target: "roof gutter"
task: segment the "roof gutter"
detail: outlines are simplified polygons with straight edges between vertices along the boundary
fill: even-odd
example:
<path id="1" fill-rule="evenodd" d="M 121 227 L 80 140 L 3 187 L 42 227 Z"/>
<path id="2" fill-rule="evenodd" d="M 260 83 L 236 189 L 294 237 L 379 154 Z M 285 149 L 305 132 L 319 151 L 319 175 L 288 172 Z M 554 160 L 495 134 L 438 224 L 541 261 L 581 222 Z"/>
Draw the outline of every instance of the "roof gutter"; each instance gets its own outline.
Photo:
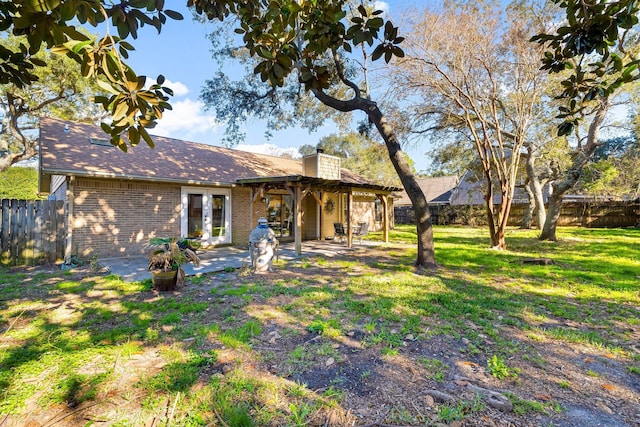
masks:
<path id="1" fill-rule="evenodd" d="M 194 180 L 182 180 L 158 177 L 156 178 L 146 176 L 128 175 L 121 175 L 106 173 L 74 171 L 75 170 L 51 169 L 41 168 L 41 173 L 51 175 L 61 175 L 94 178 L 103 178 L 118 179 L 126 181 L 142 181 L 166 183 L 202 186 L 236 187 L 237 183 L 233 182 L 231 183 Z"/>

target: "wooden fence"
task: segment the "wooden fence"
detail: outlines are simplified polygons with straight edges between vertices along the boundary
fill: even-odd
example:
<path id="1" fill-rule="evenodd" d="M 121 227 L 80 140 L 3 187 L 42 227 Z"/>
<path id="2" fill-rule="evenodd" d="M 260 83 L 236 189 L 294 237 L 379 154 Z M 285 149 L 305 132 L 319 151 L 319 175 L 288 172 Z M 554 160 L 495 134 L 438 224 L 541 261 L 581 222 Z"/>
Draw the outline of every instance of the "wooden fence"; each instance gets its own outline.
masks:
<path id="1" fill-rule="evenodd" d="M 590 228 L 606 227 L 611 228 L 618 228 L 640 226 L 640 200 L 624 202 L 564 202 L 558 223 L 559 226 L 578 226 Z M 484 206 L 480 205 L 469 206 L 461 205 L 452 206 L 448 205 L 432 205 L 430 207 L 433 223 L 442 225 L 451 224 L 457 224 L 477 226 L 486 225 L 486 211 Z M 394 207 L 395 224 L 406 224 L 415 223 L 415 217 L 412 207 Z M 509 221 L 509 226 L 517 226 L 521 224 L 525 209 L 525 205 L 512 205 Z"/>
<path id="2" fill-rule="evenodd" d="M 32 265 L 58 261 L 64 257 L 65 245 L 65 221 L 64 202 L 43 200 L 34 201 L 2 199 L 1 203 L 0 254 L 0 262 L 4 265 Z"/>

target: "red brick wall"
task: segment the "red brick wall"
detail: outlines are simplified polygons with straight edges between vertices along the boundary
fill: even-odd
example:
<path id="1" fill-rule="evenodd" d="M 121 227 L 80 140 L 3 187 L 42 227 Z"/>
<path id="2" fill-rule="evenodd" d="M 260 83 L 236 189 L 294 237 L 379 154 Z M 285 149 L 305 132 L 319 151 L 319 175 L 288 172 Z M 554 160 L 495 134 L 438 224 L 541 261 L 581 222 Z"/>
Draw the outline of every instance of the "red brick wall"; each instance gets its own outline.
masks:
<path id="1" fill-rule="evenodd" d="M 112 257 L 143 254 L 147 252 L 145 245 L 151 237 L 172 237 L 180 235 L 180 186 L 176 185 L 123 181 L 91 179 L 79 178 L 73 185 L 74 200 L 73 207 L 73 237 L 72 252 L 83 258 L 95 256 L 102 257 Z"/>
<path id="2" fill-rule="evenodd" d="M 253 206 L 253 224 L 251 224 L 250 188 L 237 187 L 232 190 L 232 220 L 232 240 L 234 245 L 248 245 L 250 231 L 257 226 L 257 219 L 267 215 L 266 204 L 258 199 Z"/>

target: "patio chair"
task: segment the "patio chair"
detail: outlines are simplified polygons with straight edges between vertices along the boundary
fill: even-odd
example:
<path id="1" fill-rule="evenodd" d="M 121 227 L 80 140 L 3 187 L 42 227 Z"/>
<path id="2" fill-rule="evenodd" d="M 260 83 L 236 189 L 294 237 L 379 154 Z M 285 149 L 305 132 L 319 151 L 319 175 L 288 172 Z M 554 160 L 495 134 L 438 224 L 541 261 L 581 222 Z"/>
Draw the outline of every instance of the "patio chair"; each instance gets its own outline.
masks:
<path id="1" fill-rule="evenodd" d="M 346 234 L 342 223 L 334 223 L 334 236 L 336 240 L 342 240 L 346 238 Z"/>
<path id="2" fill-rule="evenodd" d="M 361 245 L 362 241 L 362 237 L 368 235 L 368 223 L 366 222 L 360 222 L 359 221 L 358 226 L 356 231 L 353 236 L 359 238 L 359 242 Z"/>

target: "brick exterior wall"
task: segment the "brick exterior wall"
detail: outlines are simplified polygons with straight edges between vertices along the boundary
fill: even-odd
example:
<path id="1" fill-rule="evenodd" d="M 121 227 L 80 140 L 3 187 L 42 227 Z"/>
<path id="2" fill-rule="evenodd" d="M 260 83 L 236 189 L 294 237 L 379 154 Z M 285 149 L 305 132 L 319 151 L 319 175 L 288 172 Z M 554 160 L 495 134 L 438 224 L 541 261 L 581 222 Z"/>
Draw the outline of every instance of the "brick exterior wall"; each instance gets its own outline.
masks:
<path id="1" fill-rule="evenodd" d="M 145 245 L 151 237 L 180 236 L 180 186 L 176 185 L 123 181 L 91 179 L 79 178 L 73 185 L 74 200 L 73 207 L 73 237 L 72 252 L 83 258 L 94 257 L 113 257 L 144 254 L 148 252 Z"/>
<path id="2" fill-rule="evenodd" d="M 354 226 L 359 222 L 367 222 L 369 225 L 369 231 L 381 231 L 383 228 L 383 221 L 375 221 L 375 202 L 378 198 L 373 195 L 354 195 L 353 198 L 352 215 Z M 393 202 L 391 198 L 388 198 L 388 219 L 389 229 L 394 228 L 394 215 Z M 340 208 L 347 209 L 342 204 Z M 342 220 L 346 225 L 346 218 Z M 382 206 L 380 206 L 381 212 L 382 214 Z"/>
<path id="3" fill-rule="evenodd" d="M 148 250 L 145 245 L 151 237 L 180 237 L 181 185 L 102 179 L 77 178 L 73 185 L 73 228 L 72 253 L 86 259 L 95 256 L 99 258 L 146 254 Z M 303 216 L 302 239 L 324 238 L 334 235 L 333 222 L 344 222 L 339 194 L 325 193 L 322 207 L 318 206 L 315 199 L 309 194 L 302 202 Z M 231 190 L 231 213 L 232 245 L 247 246 L 250 231 L 256 226 L 258 218 L 267 215 L 266 205 L 258 200 L 251 208 L 249 188 L 236 187 Z M 381 229 L 381 224 L 374 221 L 373 198 L 355 196 L 354 201 L 354 221 L 367 220 L 372 231 Z M 67 180 L 52 193 L 52 198 L 66 201 Z M 334 211 L 328 214 L 323 208 L 329 198 L 334 202 Z M 318 209 L 322 209 L 321 232 L 316 234 Z M 393 208 L 390 203 L 390 227 L 393 223 Z"/>
<path id="4" fill-rule="evenodd" d="M 234 245 L 248 246 L 248 242 L 250 231 L 257 226 L 257 222 L 258 218 L 267 216 L 266 204 L 257 200 L 251 208 L 250 194 L 250 188 L 237 187 L 232 190 L 232 220 L 232 240 Z M 253 210 L 253 224 L 250 224 L 251 220 L 251 209 Z"/>
<path id="5" fill-rule="evenodd" d="M 77 179 L 74 185 L 73 253 L 83 258 L 98 257 L 110 257 L 145 254 L 149 251 L 145 246 L 150 237 L 169 237 L 180 236 L 181 185 L 177 185 L 140 182 L 88 179 Z M 258 201 L 254 205 L 253 227 L 250 223 L 250 189 L 237 187 L 231 190 L 231 213 L 232 245 L 247 245 L 250 230 L 254 228 L 259 217 L 266 215 L 266 205 Z M 55 195 L 57 199 L 64 200 L 66 184 Z"/>

